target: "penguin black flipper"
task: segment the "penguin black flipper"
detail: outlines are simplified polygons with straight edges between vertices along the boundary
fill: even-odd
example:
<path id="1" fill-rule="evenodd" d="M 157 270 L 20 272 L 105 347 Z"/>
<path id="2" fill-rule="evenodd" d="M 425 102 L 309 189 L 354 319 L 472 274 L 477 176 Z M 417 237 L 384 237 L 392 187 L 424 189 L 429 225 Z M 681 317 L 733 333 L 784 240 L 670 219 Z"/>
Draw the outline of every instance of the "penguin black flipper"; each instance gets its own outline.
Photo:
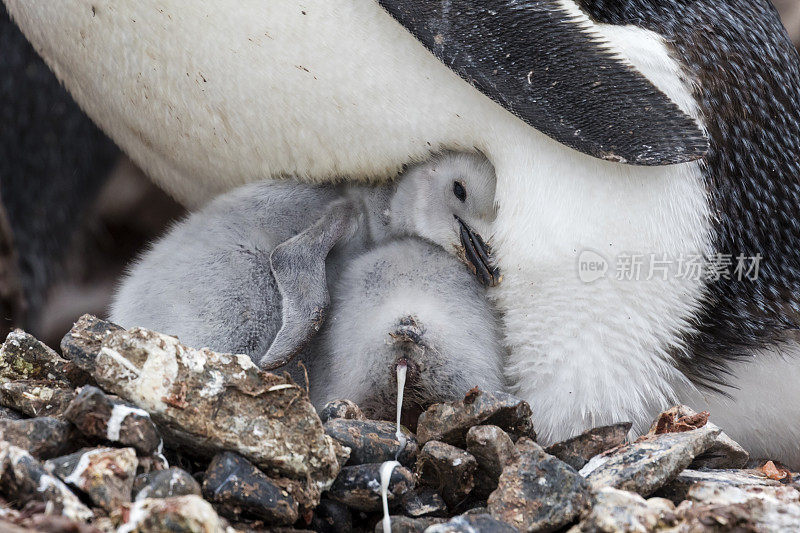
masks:
<path id="1" fill-rule="evenodd" d="M 300 352 L 319 330 L 324 322 L 330 299 L 327 287 L 325 261 L 330 250 L 341 240 L 354 233 L 357 223 L 357 209 L 350 200 L 340 200 L 332 203 L 321 218 L 305 230 L 279 245 L 270 254 L 271 270 L 282 298 L 282 324 L 268 350 L 257 363 L 264 370 L 271 370 L 287 364 Z"/>
<path id="2" fill-rule="evenodd" d="M 509 0 L 487 0 L 480 2 L 468 0 L 379 0 L 379 4 L 443 62 L 476 88 L 538 130 L 569 147 L 602 159 L 638 165 L 659 165 L 680 163 L 700 159 L 707 151 L 707 141 L 697 124 L 634 68 L 620 60 L 594 35 L 554 0 L 521 1 Z"/>

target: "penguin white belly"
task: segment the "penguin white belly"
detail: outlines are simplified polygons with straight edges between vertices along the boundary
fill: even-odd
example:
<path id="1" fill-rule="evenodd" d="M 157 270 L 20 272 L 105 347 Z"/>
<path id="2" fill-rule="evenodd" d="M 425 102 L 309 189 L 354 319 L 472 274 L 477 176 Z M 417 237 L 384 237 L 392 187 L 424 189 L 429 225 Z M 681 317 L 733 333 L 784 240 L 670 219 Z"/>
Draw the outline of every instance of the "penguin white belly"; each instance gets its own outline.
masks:
<path id="1" fill-rule="evenodd" d="M 493 245 L 505 280 L 492 294 L 503 314 L 505 339 L 512 353 L 508 371 L 518 383 L 518 392 L 531 402 L 538 431 L 544 441 L 565 437 L 600 422 L 645 418 L 652 405 L 666 405 L 680 377 L 666 354 L 689 324 L 701 296 L 702 281 L 657 278 L 623 282 L 610 276 L 587 285 L 578 278 L 577 259 L 585 248 L 601 252 L 611 263 L 620 253 L 681 255 L 708 251 L 710 229 L 706 191 L 698 163 L 661 167 L 632 167 L 594 159 L 563 146 L 531 128 L 467 84 L 434 57 L 374 2 L 311 0 L 301 3 L 246 0 L 66 0 L 55 2 L 4 0 L 11 14 L 86 111 L 157 181 L 188 205 L 198 205 L 235 184 L 288 173 L 319 181 L 338 176 L 387 177 L 409 160 L 425 158 L 431 150 L 480 148 L 497 167 L 499 211 Z M 695 114 L 689 88 L 659 37 L 645 30 L 625 29 L 621 34 L 601 27 L 638 68 L 689 114 Z"/>
<path id="2" fill-rule="evenodd" d="M 731 365 L 732 374 L 724 390 L 729 396 L 710 391 L 687 390 L 681 393 L 680 402 L 699 410 L 709 410 L 712 414 L 712 421 L 748 450 L 753 458 L 780 460 L 795 470 L 800 468 L 800 370 L 800 344 L 792 342 L 784 346 L 782 350 L 761 351 L 753 354 L 752 358 Z"/>
<path id="3" fill-rule="evenodd" d="M 150 176 L 187 205 L 197 205 L 234 186 L 267 177 L 294 175 L 320 181 L 342 176 L 387 179 L 409 160 L 421 160 L 439 147 L 470 148 L 479 143 L 488 128 L 507 133 L 518 120 L 445 67 L 375 2 L 361 0 L 289 2 L 266 2 L 262 0 L 200 0 L 187 3 L 180 0 L 68 0 L 56 2 L 5 1 L 9 12 L 81 105 Z M 538 133 L 535 142 L 557 145 Z"/>

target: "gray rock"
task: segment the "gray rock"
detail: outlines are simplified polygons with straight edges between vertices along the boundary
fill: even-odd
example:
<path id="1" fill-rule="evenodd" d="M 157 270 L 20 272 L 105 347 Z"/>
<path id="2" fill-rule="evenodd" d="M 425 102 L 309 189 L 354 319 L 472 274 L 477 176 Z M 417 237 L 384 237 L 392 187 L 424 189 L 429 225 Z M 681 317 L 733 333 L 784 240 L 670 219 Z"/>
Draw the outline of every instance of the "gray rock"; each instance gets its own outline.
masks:
<path id="1" fill-rule="evenodd" d="M 357 420 L 364 420 L 365 417 L 359 406 L 349 400 L 334 400 L 327 403 L 319 412 L 319 416 L 323 423 L 336 419 Z"/>
<path id="2" fill-rule="evenodd" d="M 18 420 L 0 419 L 0 440 L 6 441 L 27 451 L 37 459 L 46 459 L 59 456 L 72 450 L 77 442 L 77 433 L 70 423 L 49 417 L 34 418 Z"/>
<path id="3" fill-rule="evenodd" d="M 84 383 L 90 379 L 88 375 L 77 367 L 71 362 L 61 357 L 57 353 L 35 338 L 21 330 L 17 329 L 9 333 L 4 343 L 0 349 L 0 382 L 23 380 L 43 380 L 60 381 L 67 385 L 75 385 Z"/>
<path id="4" fill-rule="evenodd" d="M 732 469 L 743 468 L 749 461 L 749 453 L 740 445 L 723 432 L 718 437 L 715 443 L 705 452 L 697 456 L 690 466 L 696 469 L 708 468 L 709 469 Z"/>
<path id="5" fill-rule="evenodd" d="M 343 504 L 323 497 L 320 503 L 314 510 L 314 512 L 310 527 L 314 531 L 318 533 L 350 533 L 354 530 L 352 512 Z"/>
<path id="6" fill-rule="evenodd" d="M 678 520 L 675 514 L 675 506 L 668 500 L 657 498 L 646 500 L 636 493 L 605 487 L 595 494 L 592 510 L 579 524 L 571 528 L 568 533 L 626 533 L 649 532 L 677 525 Z"/>
<path id="7" fill-rule="evenodd" d="M 713 429 L 705 426 L 691 431 L 645 436 L 633 443 L 619 447 L 594 457 L 580 472 L 595 490 L 608 486 L 638 493 L 646 497 L 653 493 L 675 477 L 691 463 L 695 457 L 708 449 L 715 441 L 720 432 L 718 428 Z"/>
<path id="8" fill-rule="evenodd" d="M 463 448 L 466 446 L 466 434 L 471 427 L 478 425 L 496 425 L 514 437 L 535 437 L 531 420 L 531 410 L 527 402 L 504 393 L 486 393 L 473 388 L 463 400 L 433 405 L 420 415 L 416 436 L 421 445 L 433 439 Z"/>
<path id="9" fill-rule="evenodd" d="M 681 531 L 687 531 L 776 532 L 800 531 L 800 492 L 789 486 L 771 487 L 738 487 L 703 483 L 699 483 L 690 489 L 687 495 L 688 500 L 679 505 L 676 512 L 682 520 Z"/>
<path id="10" fill-rule="evenodd" d="M 60 479 L 46 471 L 43 465 L 27 452 L 21 448 L 0 441 L 0 489 L 4 495 L 15 501 L 19 506 L 32 502 L 41 502 L 46 505 L 47 514 L 62 515 L 70 519 L 82 522 L 90 520 L 94 515 L 67 486 Z"/>
<path id="11" fill-rule="evenodd" d="M 479 499 L 486 499 L 497 488 L 498 480 L 506 464 L 514 457 L 514 444 L 510 437 L 503 430 L 496 426 L 484 425 L 471 428 L 466 435 L 467 451 L 474 456 L 478 464 L 478 469 L 475 476 L 475 487 L 472 494 Z"/>
<path id="12" fill-rule="evenodd" d="M 416 466 L 416 472 L 421 484 L 434 487 L 450 507 L 455 507 L 469 495 L 474 486 L 477 461 L 471 454 L 454 446 L 438 441 L 430 441 L 425 444 L 420 452 Z"/>
<path id="13" fill-rule="evenodd" d="M 565 441 L 554 444 L 545 449 L 548 453 L 557 457 L 577 470 L 582 469 L 592 457 L 611 449 L 624 444 L 632 425 L 630 421 L 591 429 Z"/>
<path id="14" fill-rule="evenodd" d="M 76 394 L 73 389 L 59 381 L 41 380 L 20 380 L 0 383 L 0 405 L 7 407 L 31 417 L 51 417 L 62 419 L 64 412 Z"/>
<path id="15" fill-rule="evenodd" d="M 118 515 L 124 519 L 120 525 L 118 533 L 162 533 L 166 531 L 173 533 L 226 533 L 226 527 L 211 505 L 196 494 L 163 499 L 146 499 L 135 502 Z"/>
<path id="16" fill-rule="evenodd" d="M 202 493 L 200 485 L 191 474 L 182 469 L 173 467 L 168 469 L 155 471 L 140 475 L 135 478 L 133 489 L 133 495 L 137 501 L 149 498 L 167 498 L 188 495 L 201 495 Z"/>
<path id="17" fill-rule="evenodd" d="M 443 517 L 447 515 L 447 504 L 437 491 L 429 487 L 419 487 L 414 490 L 408 492 L 403 496 L 401 504 L 404 515 L 412 518 L 429 517 Z"/>
<path id="18" fill-rule="evenodd" d="M 298 520 L 298 504 L 291 495 L 240 455 L 225 451 L 214 458 L 206 471 L 203 483 L 203 493 L 208 500 L 215 504 L 222 515 L 238 520 L 243 516 L 261 519 L 272 525 L 289 525 Z"/>
<path id="19" fill-rule="evenodd" d="M 455 517 L 444 523 L 432 526 L 425 530 L 425 533 L 473 533 L 477 532 L 484 533 L 517 533 L 519 530 L 513 527 L 508 524 L 498 520 L 489 514 L 480 514 L 476 515 L 463 515 Z"/>
<path id="20" fill-rule="evenodd" d="M 427 530 L 430 526 L 442 523 L 446 520 L 442 518 L 427 517 L 423 518 L 415 518 L 398 515 L 391 515 L 391 533 L 422 533 Z M 384 533 L 384 530 L 382 521 L 378 521 L 374 529 L 374 533 Z"/>
<path id="21" fill-rule="evenodd" d="M 131 492 L 138 462 L 134 448 L 97 448 L 83 450 L 70 455 L 50 460 L 45 463 L 45 469 L 50 473 L 57 476 L 68 485 L 81 491 L 87 495 L 93 504 L 110 512 L 121 505 L 131 501 Z"/>
<path id="22" fill-rule="evenodd" d="M 106 394 L 96 387 L 86 386 L 81 389 L 65 411 L 63 416 L 72 423 L 85 435 L 98 438 L 128 446 L 133 446 L 143 454 L 151 454 L 157 451 L 161 444 L 161 437 L 155 425 L 147 412 Z"/>
<path id="23" fill-rule="evenodd" d="M 752 487 L 773 487 L 783 485 L 778 481 L 767 478 L 762 472 L 756 469 L 752 470 L 699 470 L 685 469 L 674 479 L 658 491 L 658 495 L 678 503 L 686 499 L 688 491 L 695 485 L 703 482 L 709 486 L 713 485 L 743 488 Z"/>
<path id="24" fill-rule="evenodd" d="M 528 439 L 520 439 L 515 445 L 515 457 L 505 468 L 499 480 L 498 489 L 488 498 L 488 507 L 492 516 L 522 531 L 552 531 L 568 525 L 589 508 L 591 499 L 586 481 L 570 466 L 545 452 L 540 446 Z"/>
<path id="25" fill-rule="evenodd" d="M 404 438 L 402 442 L 396 438 L 396 425 L 390 422 L 367 420 L 352 420 L 338 418 L 327 421 L 324 425 L 325 433 L 351 450 L 347 466 L 396 460 L 405 466 L 412 465 L 416 458 L 418 450 L 416 438 L 406 428 L 402 428 Z"/>
<path id="26" fill-rule="evenodd" d="M 85 320 L 91 327 L 83 329 L 80 321 L 65 338 L 73 345 L 95 349 L 93 375 L 100 386 L 150 413 L 166 441 L 175 448 L 189 448 L 197 455 L 212 456 L 220 449 L 236 451 L 273 476 L 285 476 L 304 482 L 309 494 L 318 501 L 319 493 L 331 484 L 340 468 L 333 439 L 325 435 L 321 422 L 304 391 L 285 376 L 260 371 L 247 356 L 215 353 L 207 349 L 193 349 L 180 344 L 176 338 L 139 328 L 125 331 L 110 329 L 100 341 L 91 321 Z"/>
<path id="27" fill-rule="evenodd" d="M 723 432 L 720 432 L 714 444 L 707 450 L 695 458 L 690 467 L 696 469 L 706 468 L 713 469 L 735 469 L 745 467 L 750 459 L 749 453 L 740 445 Z M 648 434 L 656 434 L 668 432 L 679 432 L 704 426 L 710 429 L 718 429 L 717 426 L 708 421 L 709 413 L 698 413 L 685 405 L 679 405 L 661 413 L 651 427 Z"/>
<path id="28" fill-rule="evenodd" d="M 328 491 L 328 497 L 357 510 L 370 512 L 382 510 L 380 470 L 382 464 L 367 464 L 361 465 L 344 467 L 334 483 Z M 403 495 L 414 488 L 414 474 L 404 467 L 400 466 L 393 469 L 388 488 L 388 502 L 390 507 L 394 507 L 400 503 Z"/>

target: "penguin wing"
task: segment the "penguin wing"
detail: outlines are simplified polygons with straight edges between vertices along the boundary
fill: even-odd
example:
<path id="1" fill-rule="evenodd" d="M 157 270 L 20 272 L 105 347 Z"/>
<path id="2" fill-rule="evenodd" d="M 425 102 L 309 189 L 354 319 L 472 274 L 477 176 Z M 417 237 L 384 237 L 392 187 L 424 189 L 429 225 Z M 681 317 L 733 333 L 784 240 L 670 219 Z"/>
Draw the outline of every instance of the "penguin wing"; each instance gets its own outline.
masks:
<path id="1" fill-rule="evenodd" d="M 257 363 L 262 369 L 271 370 L 287 364 L 299 353 L 320 329 L 324 321 L 330 300 L 327 288 L 325 262 L 327 255 L 337 242 L 353 234 L 357 224 L 357 211 L 351 200 L 339 200 L 331 203 L 321 218 L 305 230 L 277 246 L 270 255 L 271 270 L 282 298 L 282 324 L 268 350 Z"/>
<path id="2" fill-rule="evenodd" d="M 637 165 L 660 165 L 687 162 L 702 157 L 707 149 L 707 140 L 697 124 L 634 68 L 615 57 L 599 38 L 555 0 L 485 0 L 478 2 L 471 0 L 378 0 L 379 4 L 443 62 L 476 88 L 533 127 L 565 145 L 598 158 Z"/>

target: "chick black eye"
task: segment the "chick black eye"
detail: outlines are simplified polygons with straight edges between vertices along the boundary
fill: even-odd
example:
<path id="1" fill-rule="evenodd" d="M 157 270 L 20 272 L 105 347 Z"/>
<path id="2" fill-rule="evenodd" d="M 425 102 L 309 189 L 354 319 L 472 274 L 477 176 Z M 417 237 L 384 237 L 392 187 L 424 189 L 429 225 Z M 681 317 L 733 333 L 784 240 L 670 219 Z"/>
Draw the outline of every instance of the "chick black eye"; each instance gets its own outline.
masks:
<path id="1" fill-rule="evenodd" d="M 453 184 L 453 193 L 461 202 L 465 202 L 467 195 L 466 189 L 462 183 L 456 180 Z"/>

